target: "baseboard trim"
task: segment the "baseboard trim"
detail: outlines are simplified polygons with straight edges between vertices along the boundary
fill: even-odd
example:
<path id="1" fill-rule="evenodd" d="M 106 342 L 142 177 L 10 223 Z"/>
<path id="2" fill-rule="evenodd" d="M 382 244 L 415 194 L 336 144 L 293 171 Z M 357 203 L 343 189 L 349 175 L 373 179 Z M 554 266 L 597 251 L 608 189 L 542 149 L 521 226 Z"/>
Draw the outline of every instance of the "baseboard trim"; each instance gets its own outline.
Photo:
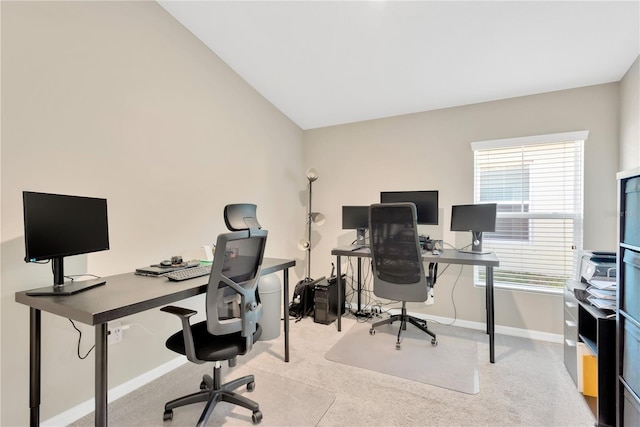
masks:
<path id="1" fill-rule="evenodd" d="M 184 356 L 180 356 L 171 360 L 124 383 L 108 390 L 108 402 L 110 403 L 127 394 L 135 390 L 177 368 L 188 361 Z M 41 423 L 44 426 L 65 426 L 93 412 L 95 408 L 95 399 L 92 398 L 76 406 Z"/>
<path id="2" fill-rule="evenodd" d="M 188 361 L 185 357 L 180 356 L 164 364 L 109 390 L 108 395 L 108 402 L 110 403 L 177 368 Z M 45 421 L 40 425 L 47 426 L 65 426 L 81 418 L 94 411 L 95 407 L 94 399 L 90 399 L 68 410 Z M 563 343 L 563 335 L 504 326 L 496 325 L 495 332 L 500 334 L 555 343 Z M 476 330 L 486 330 L 486 325 L 482 322 L 477 322 L 438 316 L 433 316 L 412 312 L 409 314 L 424 320 Z M 398 314 L 400 309 L 389 309 L 390 314 Z"/>
<path id="3" fill-rule="evenodd" d="M 544 332 L 511 327 L 496 325 L 495 328 L 495 332 L 499 334 L 555 343 L 563 343 L 564 339 L 563 335 Z M 422 313 L 409 312 L 413 316 L 424 320 L 476 330 L 486 330 L 486 324 L 483 322 L 477 322 L 437 316 L 426 315 Z M 400 309 L 392 309 L 388 311 L 393 314 L 397 314 L 400 313 Z"/>

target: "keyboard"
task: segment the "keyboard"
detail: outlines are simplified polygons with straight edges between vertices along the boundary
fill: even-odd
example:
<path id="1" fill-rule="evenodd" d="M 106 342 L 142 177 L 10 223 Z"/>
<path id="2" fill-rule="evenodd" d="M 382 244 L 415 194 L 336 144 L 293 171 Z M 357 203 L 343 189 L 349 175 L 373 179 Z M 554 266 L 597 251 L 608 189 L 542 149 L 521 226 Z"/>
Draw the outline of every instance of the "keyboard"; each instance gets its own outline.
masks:
<path id="1" fill-rule="evenodd" d="M 204 276 L 209 275 L 211 271 L 212 265 L 203 265 L 201 266 L 187 268 L 171 272 L 165 275 L 168 279 L 175 281 L 181 281 Z"/>

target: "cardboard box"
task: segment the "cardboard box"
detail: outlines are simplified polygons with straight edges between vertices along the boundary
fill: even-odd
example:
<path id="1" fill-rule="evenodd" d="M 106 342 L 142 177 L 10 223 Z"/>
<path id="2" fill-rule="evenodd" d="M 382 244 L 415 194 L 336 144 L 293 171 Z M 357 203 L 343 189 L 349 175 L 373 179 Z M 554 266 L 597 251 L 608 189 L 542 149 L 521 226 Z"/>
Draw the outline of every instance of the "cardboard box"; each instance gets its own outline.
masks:
<path id="1" fill-rule="evenodd" d="M 593 355 L 584 354 L 582 360 L 582 381 L 583 389 L 582 391 L 585 396 L 597 397 L 598 386 L 597 363 L 597 357 Z"/>

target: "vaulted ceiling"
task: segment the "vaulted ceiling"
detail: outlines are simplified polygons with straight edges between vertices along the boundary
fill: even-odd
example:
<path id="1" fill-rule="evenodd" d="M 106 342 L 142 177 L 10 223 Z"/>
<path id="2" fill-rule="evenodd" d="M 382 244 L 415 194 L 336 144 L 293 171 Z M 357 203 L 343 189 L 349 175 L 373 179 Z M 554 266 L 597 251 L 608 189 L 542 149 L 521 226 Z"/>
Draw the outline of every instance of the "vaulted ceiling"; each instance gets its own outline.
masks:
<path id="1" fill-rule="evenodd" d="M 204 43 L 255 89 L 303 129 L 307 129 L 598 84 L 619 81 L 640 53 L 640 1 L 172 1 L 158 0 L 159 4 Z"/>

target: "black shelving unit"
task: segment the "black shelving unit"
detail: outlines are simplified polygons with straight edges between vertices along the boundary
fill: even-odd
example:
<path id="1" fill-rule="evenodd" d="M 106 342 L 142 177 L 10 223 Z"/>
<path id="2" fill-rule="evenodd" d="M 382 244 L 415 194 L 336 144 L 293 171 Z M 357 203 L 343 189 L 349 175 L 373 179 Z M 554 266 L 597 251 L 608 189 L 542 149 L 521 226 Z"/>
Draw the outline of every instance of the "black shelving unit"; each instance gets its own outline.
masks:
<path id="1" fill-rule="evenodd" d="M 618 273 L 617 294 L 616 338 L 617 342 L 616 377 L 617 425 L 621 427 L 626 426 L 640 426 L 640 263 L 640 168 L 629 171 L 618 173 L 618 206 L 620 214 L 618 224 L 618 241 L 617 266 Z"/>
<path id="2" fill-rule="evenodd" d="M 589 398 L 585 396 L 596 418 L 596 426 L 615 426 L 616 418 L 616 370 L 616 319 L 610 316 L 611 312 L 601 310 L 587 303 L 578 301 L 578 336 L 580 341 L 584 343 L 597 358 L 597 398 Z"/>

